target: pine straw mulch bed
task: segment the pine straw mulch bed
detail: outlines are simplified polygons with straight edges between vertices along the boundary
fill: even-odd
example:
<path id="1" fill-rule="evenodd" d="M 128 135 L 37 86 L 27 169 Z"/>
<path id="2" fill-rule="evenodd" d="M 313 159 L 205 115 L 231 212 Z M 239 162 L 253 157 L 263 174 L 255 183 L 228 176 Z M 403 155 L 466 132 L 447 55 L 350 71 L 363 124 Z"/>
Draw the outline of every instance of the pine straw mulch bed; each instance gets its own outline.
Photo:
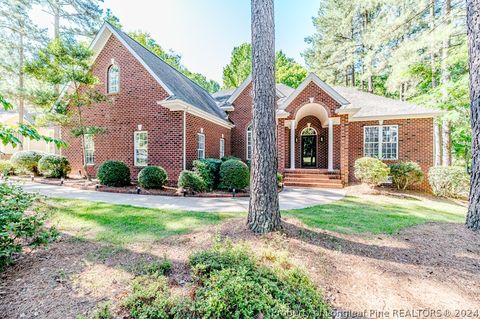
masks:
<path id="1" fill-rule="evenodd" d="M 305 270 L 323 292 L 326 299 L 333 308 L 340 311 L 383 311 L 423 309 L 478 309 L 480 302 L 480 234 L 469 231 L 462 224 L 431 223 L 407 229 L 394 236 L 382 235 L 345 235 L 306 227 L 298 221 L 289 218 L 284 220 L 284 231 L 262 236 L 253 235 L 245 228 L 245 219 L 235 219 L 185 235 L 175 236 L 149 244 L 141 243 L 123 248 L 113 247 L 63 234 L 61 240 L 55 243 L 47 250 L 41 250 L 20 258 L 16 264 L 0 274 L 0 314 L 3 319 L 18 318 L 74 318 L 78 315 L 87 315 L 92 313 L 99 302 L 106 301 L 117 302 L 127 294 L 131 280 L 143 264 L 166 257 L 173 262 L 173 270 L 169 277 L 175 293 L 188 295 L 190 282 L 187 258 L 192 252 L 208 248 L 216 236 L 228 237 L 235 242 L 246 242 L 257 253 L 271 252 L 288 254 L 293 262 Z M 126 314 L 116 307 L 115 318 L 129 318 Z M 368 312 L 365 317 L 375 317 Z"/>
<path id="2" fill-rule="evenodd" d="M 63 185 L 69 187 L 85 190 L 105 192 L 116 193 L 137 194 L 137 185 L 133 185 L 122 187 L 112 187 L 101 185 L 99 185 L 97 189 L 98 180 L 88 180 L 81 178 L 68 178 L 63 180 Z M 179 188 L 166 186 L 162 189 L 147 189 L 141 188 L 140 194 L 145 195 L 170 196 L 183 197 L 183 196 L 194 197 L 224 198 L 233 196 L 232 192 L 228 192 L 219 190 L 215 190 L 211 192 L 205 192 L 190 194 L 184 194 L 177 189 Z M 62 185 L 61 179 L 55 178 L 45 178 L 40 176 L 34 177 L 34 182 L 50 185 Z M 13 180 L 22 181 L 31 181 L 31 177 L 27 176 L 13 176 L 15 177 L 9 177 Z M 249 197 L 249 192 L 247 191 L 235 192 L 235 197 Z"/>

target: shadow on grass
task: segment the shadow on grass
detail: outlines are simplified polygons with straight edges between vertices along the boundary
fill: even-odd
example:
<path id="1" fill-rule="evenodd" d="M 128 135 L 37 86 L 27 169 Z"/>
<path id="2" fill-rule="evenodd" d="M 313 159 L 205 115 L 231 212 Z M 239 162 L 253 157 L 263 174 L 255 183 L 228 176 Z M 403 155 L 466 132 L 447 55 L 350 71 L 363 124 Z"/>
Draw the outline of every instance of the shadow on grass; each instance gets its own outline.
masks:
<path id="1" fill-rule="evenodd" d="M 425 202 L 420 200 L 399 199 L 382 199 L 377 202 L 356 197 L 346 197 L 345 199 L 329 204 L 316 206 L 304 209 L 285 211 L 282 215 L 297 218 L 308 226 L 318 228 L 344 233 L 368 233 L 377 234 L 382 233 L 393 234 L 405 228 L 428 222 L 445 222 L 460 223 L 464 222 L 464 217 L 461 206 L 444 203 Z"/>
<path id="2" fill-rule="evenodd" d="M 230 213 L 194 212 L 166 210 L 111 204 L 106 203 L 65 199 L 56 199 L 48 201 L 53 208 L 53 222 L 62 231 L 90 239 L 103 241 L 114 244 L 126 244 L 136 242 L 149 242 L 162 239 L 172 235 L 184 234 L 205 225 L 217 224 L 227 218 L 238 217 L 240 214 Z"/>

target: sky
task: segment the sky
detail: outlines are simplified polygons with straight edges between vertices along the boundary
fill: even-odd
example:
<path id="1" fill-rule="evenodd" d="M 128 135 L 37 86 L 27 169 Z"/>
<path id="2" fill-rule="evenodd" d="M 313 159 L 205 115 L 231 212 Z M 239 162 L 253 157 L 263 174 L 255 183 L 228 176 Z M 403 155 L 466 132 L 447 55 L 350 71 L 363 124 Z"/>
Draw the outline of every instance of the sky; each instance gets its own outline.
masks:
<path id="1" fill-rule="evenodd" d="M 223 68 L 229 62 L 232 49 L 245 42 L 250 42 L 250 0 L 104 0 L 103 8 L 110 8 L 119 19 L 124 31 L 142 30 L 148 32 L 166 50 L 170 49 L 182 55 L 182 64 L 187 67 L 190 71 L 202 73 L 209 78 L 221 83 Z M 298 62 L 304 64 L 301 54 L 308 46 L 304 41 L 305 37 L 312 35 L 314 31 L 311 17 L 316 16 L 319 6 L 320 0 L 275 0 L 276 40 L 276 49 L 281 50 Z M 42 15 L 41 10 L 35 10 L 33 14 L 34 18 L 40 25 L 51 28 L 52 21 L 49 16 Z"/>

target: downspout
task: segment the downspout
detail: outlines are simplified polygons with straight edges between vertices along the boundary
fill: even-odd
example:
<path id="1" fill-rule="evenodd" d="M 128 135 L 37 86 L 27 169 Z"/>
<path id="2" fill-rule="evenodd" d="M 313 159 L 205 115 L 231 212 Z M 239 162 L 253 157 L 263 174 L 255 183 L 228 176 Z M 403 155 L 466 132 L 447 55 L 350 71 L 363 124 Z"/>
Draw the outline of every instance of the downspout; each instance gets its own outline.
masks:
<path id="1" fill-rule="evenodd" d="M 186 170 L 186 114 L 187 110 L 185 109 L 183 112 L 183 170 Z"/>

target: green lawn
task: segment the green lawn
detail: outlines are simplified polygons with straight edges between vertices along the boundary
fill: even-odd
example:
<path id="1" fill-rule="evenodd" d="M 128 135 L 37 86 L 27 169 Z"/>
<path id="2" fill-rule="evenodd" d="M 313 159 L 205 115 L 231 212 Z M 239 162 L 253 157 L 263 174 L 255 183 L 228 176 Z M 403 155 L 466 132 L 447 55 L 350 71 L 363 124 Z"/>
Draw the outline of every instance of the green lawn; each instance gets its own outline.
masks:
<path id="1" fill-rule="evenodd" d="M 187 233 L 206 225 L 216 224 L 227 218 L 247 216 L 239 213 L 220 213 L 190 212 L 153 209 L 80 200 L 60 199 L 52 199 L 48 202 L 54 207 L 52 220 L 59 230 L 71 234 L 76 237 L 107 242 L 114 244 L 125 244 L 143 242 L 150 242 L 173 235 Z M 442 200 L 421 199 L 409 199 L 381 196 L 369 196 L 351 197 L 329 204 L 298 210 L 282 211 L 283 216 L 296 218 L 308 226 L 344 233 L 370 233 L 375 234 L 382 233 L 393 234 L 404 228 L 428 222 L 442 222 L 463 223 L 465 219 L 466 207 Z"/>
<path id="2" fill-rule="evenodd" d="M 393 234 L 404 228 L 428 222 L 440 222 L 465 223 L 466 208 L 460 205 L 440 199 L 428 199 L 424 198 L 410 199 L 382 196 L 368 196 L 356 197 L 350 196 L 331 204 L 302 209 L 283 212 L 283 216 L 293 217 L 298 219 L 308 226 L 344 233 L 371 233 L 375 234 L 382 233 Z"/>
<path id="3" fill-rule="evenodd" d="M 60 199 L 50 199 L 49 204 L 53 206 L 52 222 L 59 230 L 69 233 L 76 237 L 107 242 L 114 244 L 125 244 L 137 242 L 150 242 L 173 235 L 187 233 L 202 226 L 216 224 L 227 218 L 238 216 L 232 213 L 216 213 L 190 212 L 143 208 L 125 205 L 119 205 L 82 200 Z"/>

